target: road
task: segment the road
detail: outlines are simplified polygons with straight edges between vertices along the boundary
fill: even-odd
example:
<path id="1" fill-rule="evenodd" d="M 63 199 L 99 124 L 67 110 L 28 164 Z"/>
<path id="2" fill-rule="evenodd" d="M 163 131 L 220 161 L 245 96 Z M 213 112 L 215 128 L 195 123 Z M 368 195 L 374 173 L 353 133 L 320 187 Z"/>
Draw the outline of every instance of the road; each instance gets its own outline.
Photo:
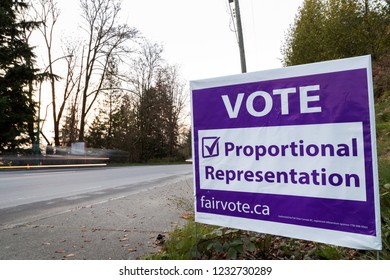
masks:
<path id="1" fill-rule="evenodd" d="M 190 174 L 192 171 L 192 165 L 166 165 L 162 166 L 142 166 L 120 167 L 105 167 L 86 169 L 81 169 L 39 170 L 14 171 L 10 172 L 0 172 L 0 209 L 8 208 L 27 204 L 64 198 L 71 200 L 90 197 L 90 194 L 101 195 L 126 191 L 134 191 L 153 182 L 168 180 L 176 177 Z"/>
<path id="2" fill-rule="evenodd" d="M 136 259 L 153 252 L 157 252 L 159 248 L 156 238 L 159 234 L 168 235 L 171 230 L 186 222 L 182 217 L 184 213 L 192 213 L 193 202 L 192 165 L 170 165 L 168 166 L 141 166 L 109 168 L 105 167 L 81 169 L 31 170 L 7 172 L 0 172 L 0 260 L 14 260 L 18 259 L 29 260 L 64 259 L 98 259 L 102 260 L 115 259 Z"/>

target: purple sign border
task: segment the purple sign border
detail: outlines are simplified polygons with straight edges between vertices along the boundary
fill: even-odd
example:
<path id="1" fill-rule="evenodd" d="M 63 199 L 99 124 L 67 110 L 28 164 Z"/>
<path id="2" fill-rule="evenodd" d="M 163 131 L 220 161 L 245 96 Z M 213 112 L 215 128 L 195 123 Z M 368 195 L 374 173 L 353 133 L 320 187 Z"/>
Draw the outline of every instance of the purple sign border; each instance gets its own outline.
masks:
<path id="1" fill-rule="evenodd" d="M 198 212 L 243 218 L 331 230 L 372 236 L 376 236 L 378 231 L 375 215 L 374 190 L 374 182 L 371 126 L 369 102 L 369 84 L 367 68 L 332 72 L 247 83 L 196 89 L 192 91 L 193 117 L 193 154 L 199 156 L 198 145 L 198 130 L 235 128 L 280 126 L 337 123 L 361 122 L 363 127 L 367 196 L 366 202 L 331 199 L 265 194 L 221 191 L 201 189 L 200 185 L 199 164 L 199 159 L 195 155 L 194 160 L 196 201 L 196 211 Z M 321 100 L 322 112 L 317 114 L 299 114 L 299 101 L 296 97 L 289 100 L 290 114 L 282 116 L 280 103 L 274 102 L 274 107 L 268 115 L 261 118 L 255 118 L 243 110 L 239 111 L 240 117 L 233 119 L 228 118 L 226 111 L 220 99 L 222 94 L 229 96 L 230 100 L 234 101 L 238 93 L 249 94 L 259 90 L 270 92 L 275 89 L 305 86 L 319 84 L 321 89 Z M 241 205 L 267 205 L 272 211 L 271 215 L 260 215 L 251 211 L 231 211 L 224 208 L 205 207 L 201 198 L 216 201 L 235 202 L 239 201 Z M 259 108 L 264 105 L 258 104 Z"/>

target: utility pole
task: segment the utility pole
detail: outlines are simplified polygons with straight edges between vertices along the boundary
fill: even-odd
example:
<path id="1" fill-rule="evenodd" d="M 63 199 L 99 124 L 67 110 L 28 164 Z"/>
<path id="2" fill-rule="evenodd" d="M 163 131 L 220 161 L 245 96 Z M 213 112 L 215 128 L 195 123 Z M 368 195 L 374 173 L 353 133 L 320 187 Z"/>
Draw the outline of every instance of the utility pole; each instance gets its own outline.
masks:
<path id="1" fill-rule="evenodd" d="M 245 52 L 243 35 L 242 28 L 241 16 L 240 13 L 239 0 L 229 0 L 229 4 L 230 3 L 234 2 L 235 6 L 236 21 L 237 27 L 238 42 L 240 54 L 241 65 L 241 69 L 242 73 L 246 73 L 247 72 L 246 67 L 246 63 Z"/>

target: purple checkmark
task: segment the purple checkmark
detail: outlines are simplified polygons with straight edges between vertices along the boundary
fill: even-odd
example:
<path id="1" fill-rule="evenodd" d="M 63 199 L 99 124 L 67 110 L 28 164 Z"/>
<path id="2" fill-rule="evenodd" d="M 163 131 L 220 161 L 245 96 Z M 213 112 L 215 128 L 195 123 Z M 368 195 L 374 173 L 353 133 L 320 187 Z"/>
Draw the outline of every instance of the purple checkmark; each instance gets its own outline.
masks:
<path id="1" fill-rule="evenodd" d="M 219 149 L 218 145 L 220 137 L 205 137 L 202 139 L 203 149 L 203 158 L 214 157 L 219 156 Z"/>

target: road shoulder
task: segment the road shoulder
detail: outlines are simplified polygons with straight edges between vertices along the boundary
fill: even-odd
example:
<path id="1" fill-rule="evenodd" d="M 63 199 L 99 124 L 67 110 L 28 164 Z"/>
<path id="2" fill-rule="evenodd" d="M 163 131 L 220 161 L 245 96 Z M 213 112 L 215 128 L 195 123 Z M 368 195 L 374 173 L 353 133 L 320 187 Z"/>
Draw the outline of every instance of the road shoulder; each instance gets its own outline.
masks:
<path id="1" fill-rule="evenodd" d="M 159 243 L 156 239 L 158 235 L 167 235 L 172 229 L 185 223 L 183 215 L 192 210 L 193 196 L 192 177 L 188 176 L 181 179 L 158 185 L 142 192 L 127 194 L 120 197 L 78 206 L 61 212 L 52 212 L 49 216 L 33 219 L 16 224 L 9 223 L 0 225 L 0 260 L 23 259 L 46 260 L 53 259 L 66 259 L 107 260 L 136 259 L 146 254 L 157 252 L 160 248 Z"/>

